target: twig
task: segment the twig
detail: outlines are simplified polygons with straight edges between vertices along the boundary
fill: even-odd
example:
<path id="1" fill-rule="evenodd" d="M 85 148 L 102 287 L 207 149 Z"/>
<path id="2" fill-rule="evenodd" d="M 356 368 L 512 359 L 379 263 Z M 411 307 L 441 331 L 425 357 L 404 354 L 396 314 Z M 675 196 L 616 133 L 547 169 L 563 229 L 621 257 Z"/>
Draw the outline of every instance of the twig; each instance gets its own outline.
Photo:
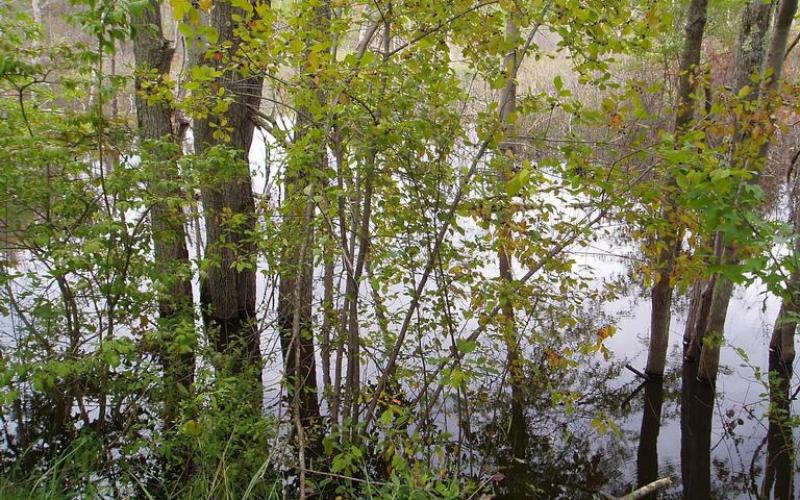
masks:
<path id="1" fill-rule="evenodd" d="M 650 381 L 651 377 L 648 375 L 640 371 L 633 367 L 629 364 L 625 364 L 625 368 L 629 370 L 641 378 L 646 381 Z"/>
<path id="2" fill-rule="evenodd" d="M 303 468 L 302 471 L 306 473 L 331 477 L 362 483 L 369 483 L 381 486 L 386 485 L 387 483 L 375 480 L 367 480 L 355 477 L 349 476 L 333 473 Z"/>

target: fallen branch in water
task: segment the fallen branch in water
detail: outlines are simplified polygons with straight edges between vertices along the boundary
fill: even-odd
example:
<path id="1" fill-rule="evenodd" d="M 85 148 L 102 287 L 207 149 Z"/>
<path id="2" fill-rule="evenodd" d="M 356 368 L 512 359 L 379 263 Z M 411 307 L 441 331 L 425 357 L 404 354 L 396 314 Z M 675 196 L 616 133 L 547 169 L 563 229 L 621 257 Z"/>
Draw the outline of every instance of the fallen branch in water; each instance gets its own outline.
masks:
<path id="1" fill-rule="evenodd" d="M 625 367 L 626 368 L 641 378 L 646 381 L 650 381 L 651 377 L 644 373 L 631 366 L 630 364 L 626 364 Z"/>
<path id="2" fill-rule="evenodd" d="M 665 477 L 648 484 L 628 494 L 621 497 L 617 497 L 600 491 L 600 495 L 609 500 L 637 500 L 645 497 L 663 488 L 669 487 L 672 483 L 672 479 L 669 477 Z"/>

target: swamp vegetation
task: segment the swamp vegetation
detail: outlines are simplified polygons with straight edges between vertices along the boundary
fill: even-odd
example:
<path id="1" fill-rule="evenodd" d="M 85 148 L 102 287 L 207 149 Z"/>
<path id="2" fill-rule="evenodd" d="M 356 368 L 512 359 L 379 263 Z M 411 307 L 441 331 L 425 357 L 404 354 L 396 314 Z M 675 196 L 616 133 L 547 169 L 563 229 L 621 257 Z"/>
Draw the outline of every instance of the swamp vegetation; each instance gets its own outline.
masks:
<path id="1" fill-rule="evenodd" d="M 795 332 L 800 314 L 800 96 L 797 0 L 0 0 L 0 498 L 797 498 Z"/>

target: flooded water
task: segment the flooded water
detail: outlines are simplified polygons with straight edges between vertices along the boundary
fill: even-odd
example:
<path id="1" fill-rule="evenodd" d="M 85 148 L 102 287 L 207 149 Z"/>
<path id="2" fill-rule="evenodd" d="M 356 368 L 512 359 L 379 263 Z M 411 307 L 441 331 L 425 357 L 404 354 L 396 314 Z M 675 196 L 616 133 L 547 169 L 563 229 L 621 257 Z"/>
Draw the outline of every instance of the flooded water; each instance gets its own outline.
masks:
<path id="1" fill-rule="evenodd" d="M 560 379 L 544 389 L 533 389 L 521 407 L 498 398 L 496 374 L 472 383 L 474 395 L 458 404 L 469 404 L 469 429 L 455 423 L 456 404 L 451 397 L 434 417 L 437 429 L 449 432 L 458 441 L 450 456 L 468 476 L 479 478 L 503 498 L 596 498 L 598 494 L 621 496 L 642 485 L 669 476 L 673 485 L 658 491 L 659 498 L 770 498 L 768 485 L 777 485 L 777 497 L 793 497 L 793 492 L 779 489 L 800 478 L 793 456 L 773 452 L 782 448 L 775 435 L 783 435 L 784 445 L 795 438 L 784 426 L 770 426 L 768 415 L 770 404 L 767 371 L 769 336 L 779 309 L 779 300 L 758 286 L 737 289 L 729 307 L 720 370 L 715 389 L 696 381 L 696 365 L 683 363 L 682 344 L 687 298 L 678 298 L 673 315 L 667 373 L 662 383 L 646 383 L 631 368 L 643 371 L 647 355 L 650 303 L 641 289 L 632 284 L 626 298 L 587 308 L 589 326 L 616 324 L 617 331 L 606 343 L 611 358 L 598 355 L 580 357 L 578 365 L 568 371 L 555 371 Z M 623 254 L 635 252 L 601 238 L 591 252 L 574 252 L 577 271 L 591 272 L 596 286 L 629 272 Z M 267 361 L 265 373 L 265 402 L 281 400 L 281 362 L 275 332 L 266 332 L 262 340 Z M 251 154 L 256 192 L 269 191 L 278 173 L 266 170 L 269 147 L 257 134 Z M 582 396 L 576 401 L 554 404 L 552 388 L 571 389 Z M 538 347 L 527 350 L 534 363 L 540 359 L 545 370 L 538 375 L 547 380 L 546 361 Z M 370 381 L 376 379 L 377 367 L 365 361 L 361 380 Z M 503 358 L 501 345 L 485 346 L 490 357 Z M 270 283 L 259 282 L 262 297 L 270 297 Z M 491 258 L 482 273 L 488 277 L 496 274 Z M 798 402 L 793 399 L 783 410 L 798 414 Z M 406 303 L 388 304 L 402 310 Z M 460 332 L 470 329 L 460 324 Z"/>
<path id="2" fill-rule="evenodd" d="M 547 406 L 526 409 L 527 453 L 525 462 L 507 456 L 507 464 L 499 464 L 504 477 L 498 491 L 507 498 L 591 498 L 599 492 L 619 497 L 660 478 L 671 477 L 672 485 L 659 491 L 657 498 L 796 498 L 791 486 L 800 478 L 792 452 L 784 452 L 796 439 L 791 429 L 769 420 L 770 397 L 767 370 L 769 335 L 780 305 L 777 299 L 755 286 L 737 291 L 727 316 L 726 343 L 722 351 L 721 366 L 715 389 L 696 380 L 696 364 L 682 362 L 682 340 L 685 317 L 680 303 L 672 322 L 669 364 L 663 383 L 644 381 L 630 369 L 618 369 L 623 363 L 642 371 L 646 360 L 649 319 L 649 299 L 628 299 L 607 305 L 608 312 L 620 315 L 618 332 L 607 344 L 614 356 L 611 362 L 601 363 L 607 376 L 576 375 L 583 391 L 605 395 L 568 414 Z M 782 400 L 781 411 L 797 415 L 798 402 Z M 606 414 L 608 427 L 591 422 L 600 414 Z M 798 380 L 795 375 L 788 393 L 793 393 Z M 504 453 L 512 456 L 510 443 Z"/>

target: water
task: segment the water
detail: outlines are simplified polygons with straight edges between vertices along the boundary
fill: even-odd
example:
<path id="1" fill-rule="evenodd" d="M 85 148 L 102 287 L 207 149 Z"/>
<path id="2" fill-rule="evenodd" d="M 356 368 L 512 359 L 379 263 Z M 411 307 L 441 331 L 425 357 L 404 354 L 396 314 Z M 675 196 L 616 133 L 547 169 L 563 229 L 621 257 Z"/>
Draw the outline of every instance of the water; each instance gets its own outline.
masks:
<path id="1" fill-rule="evenodd" d="M 777 298 L 766 295 L 760 286 L 738 290 L 728 312 L 726 338 L 716 390 L 695 381 L 696 372 L 682 364 L 682 335 L 685 317 L 679 306 L 672 323 L 669 365 L 663 385 L 643 382 L 633 371 L 625 369 L 607 379 L 578 376 L 586 391 L 619 391 L 587 409 L 568 415 L 547 405 L 527 409 L 528 429 L 528 458 L 524 464 L 498 465 L 499 470 L 506 472 L 499 489 L 509 498 L 588 498 L 598 491 L 621 496 L 637 486 L 669 476 L 674 485 L 660 491 L 663 498 L 760 498 L 767 461 L 769 391 L 765 377 L 761 382 L 755 377 L 756 367 L 766 370 L 769 333 L 779 306 Z M 607 345 L 617 359 L 642 371 L 647 354 L 646 344 L 649 315 L 649 301 L 642 299 L 626 299 L 608 305 L 609 312 L 628 311 L 618 323 L 619 330 Z M 605 411 L 618 430 L 603 430 L 586 423 L 593 415 Z M 800 479 L 796 465 L 792 464 L 789 469 L 796 482 Z M 798 403 L 793 399 L 790 412 L 797 415 Z M 735 347 L 745 350 L 747 360 L 735 351 Z M 792 390 L 798 384 L 796 375 L 792 382 Z"/>

